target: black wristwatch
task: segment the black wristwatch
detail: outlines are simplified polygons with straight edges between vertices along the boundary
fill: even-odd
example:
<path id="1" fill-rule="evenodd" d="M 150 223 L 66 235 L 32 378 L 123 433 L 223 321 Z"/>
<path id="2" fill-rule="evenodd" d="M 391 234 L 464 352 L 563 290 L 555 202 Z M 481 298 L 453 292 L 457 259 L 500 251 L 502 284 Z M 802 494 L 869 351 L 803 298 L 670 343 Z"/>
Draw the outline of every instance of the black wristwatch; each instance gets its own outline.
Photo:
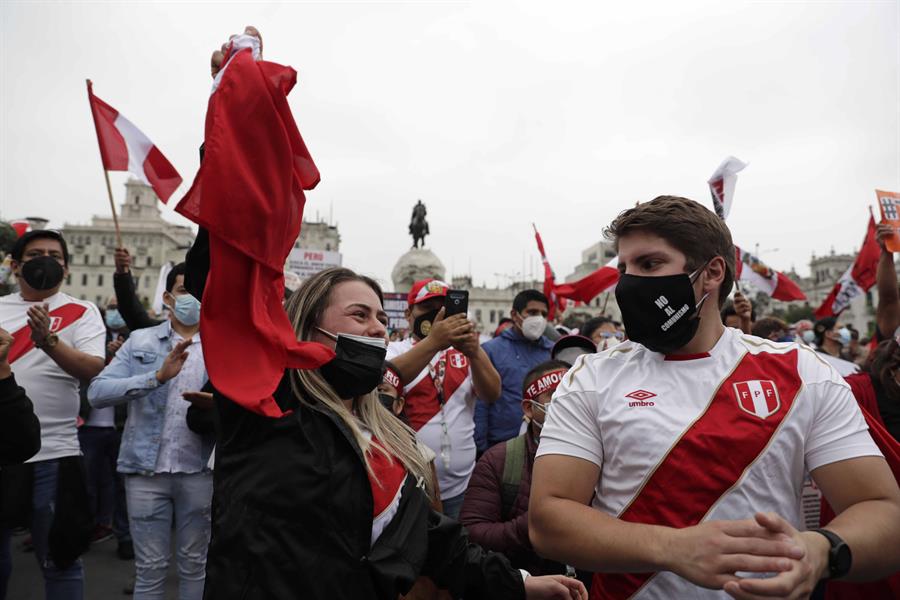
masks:
<path id="1" fill-rule="evenodd" d="M 852 554 L 849 546 L 835 533 L 826 529 L 813 529 L 812 531 L 819 533 L 828 539 L 831 547 L 829 552 L 828 561 L 828 579 L 839 579 L 843 577 L 850 571 L 852 564 Z"/>

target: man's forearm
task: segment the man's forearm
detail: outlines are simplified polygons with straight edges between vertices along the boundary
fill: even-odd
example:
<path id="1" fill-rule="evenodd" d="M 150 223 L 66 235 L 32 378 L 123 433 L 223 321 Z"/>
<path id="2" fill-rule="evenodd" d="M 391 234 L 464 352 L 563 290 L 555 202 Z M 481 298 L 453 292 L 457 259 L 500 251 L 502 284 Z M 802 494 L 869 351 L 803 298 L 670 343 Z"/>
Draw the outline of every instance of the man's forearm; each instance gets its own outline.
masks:
<path id="1" fill-rule="evenodd" d="M 477 397 L 490 404 L 494 402 L 501 396 L 502 390 L 500 377 L 483 348 L 479 346 L 476 353 L 471 359 L 471 369 L 473 380 L 473 384 Z"/>
<path id="2" fill-rule="evenodd" d="M 434 346 L 427 337 L 417 343 L 407 352 L 390 359 L 392 363 L 396 366 L 402 381 L 406 384 L 414 380 L 429 364 L 435 355 L 440 349 Z"/>
<path id="3" fill-rule="evenodd" d="M 850 548 L 852 553 L 852 568 L 846 579 L 863 581 L 877 579 L 900 570 L 900 505 L 892 500 L 869 500 L 850 506 L 824 527 L 840 536 Z"/>
<path id="4" fill-rule="evenodd" d="M 104 364 L 103 358 L 89 355 L 70 346 L 60 341 L 52 348 L 48 348 L 44 350 L 57 364 L 62 369 L 68 374 L 79 380 L 88 382 L 102 371 Z"/>
<path id="5" fill-rule="evenodd" d="M 547 558 L 593 572 L 653 572 L 669 570 L 670 566 L 666 561 L 674 558 L 673 535 L 677 530 L 665 527 L 625 522 L 575 501 L 559 498 L 548 498 L 536 505 L 532 502 L 529 512 L 529 531 L 531 542 L 538 554 Z"/>
<path id="6" fill-rule="evenodd" d="M 900 324 L 900 292 L 892 253 L 883 251 L 880 256 L 877 267 L 876 278 L 878 297 L 878 305 L 876 309 L 876 322 L 882 335 L 889 338 Z"/>

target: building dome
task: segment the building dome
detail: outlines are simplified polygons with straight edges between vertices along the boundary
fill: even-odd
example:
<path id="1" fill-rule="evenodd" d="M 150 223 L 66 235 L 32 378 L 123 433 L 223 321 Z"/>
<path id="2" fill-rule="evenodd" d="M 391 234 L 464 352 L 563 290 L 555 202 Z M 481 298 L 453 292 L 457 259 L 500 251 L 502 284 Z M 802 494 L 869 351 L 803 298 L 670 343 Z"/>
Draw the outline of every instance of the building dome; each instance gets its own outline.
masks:
<path id="1" fill-rule="evenodd" d="M 414 282 L 428 278 L 433 278 L 445 280 L 445 268 L 442 262 L 431 250 L 423 248 L 413 248 L 399 258 L 392 271 L 392 279 L 395 292 L 408 292 Z"/>

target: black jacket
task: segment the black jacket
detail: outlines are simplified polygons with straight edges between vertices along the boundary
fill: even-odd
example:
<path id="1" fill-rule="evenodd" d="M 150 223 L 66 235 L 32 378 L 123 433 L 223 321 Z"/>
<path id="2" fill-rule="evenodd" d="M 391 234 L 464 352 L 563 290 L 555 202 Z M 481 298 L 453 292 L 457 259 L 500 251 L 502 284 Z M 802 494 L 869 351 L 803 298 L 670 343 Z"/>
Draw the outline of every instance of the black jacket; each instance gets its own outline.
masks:
<path id="1" fill-rule="evenodd" d="M 487 552 L 469 543 L 463 526 L 432 510 L 427 496 L 409 476 L 404 485 L 398 512 L 372 547 L 373 498 L 361 450 L 340 418 L 323 406 L 314 409 L 298 401 L 292 390 L 286 373 L 273 396 L 286 415 L 277 419 L 251 413 L 214 390 L 217 435 L 211 541 L 208 549 L 205 600 L 397 600 L 398 594 L 407 592 L 420 575 L 430 576 L 439 587 L 449 589 L 455 598 L 499 600 L 525 598 L 523 578 L 501 554 Z M 186 287 L 196 298 L 202 298 L 209 262 L 207 234 L 202 227 L 187 258 Z"/>
<path id="2" fill-rule="evenodd" d="M 133 331 L 157 325 L 163 321 L 151 318 L 137 296 L 135 282 L 131 273 L 120 273 L 116 272 L 113 276 L 113 280 L 118 309 L 129 330 Z"/>
<path id="3" fill-rule="evenodd" d="M 286 375 L 274 396 L 283 410 L 293 408 L 293 413 L 278 419 L 259 417 L 216 393 L 218 437 L 215 466 L 212 534 L 208 554 L 204 599 L 258 600 L 319 599 L 370 599 L 397 600 L 398 594 L 407 592 L 419 575 L 427 575 L 457 598 L 464 596 L 467 600 L 525 598 L 522 575 L 502 556 L 469 543 L 461 524 L 431 510 L 427 496 L 410 475 L 404 485 L 398 513 L 372 547 L 373 499 L 361 452 L 342 420 L 326 408 L 310 408 L 295 401 Z"/>
<path id="4" fill-rule="evenodd" d="M 14 375 L 0 380 L 0 467 L 24 462 L 33 456 L 41 449 L 41 431 L 39 421 L 34 412 L 33 406 L 24 389 L 16 383 Z"/>

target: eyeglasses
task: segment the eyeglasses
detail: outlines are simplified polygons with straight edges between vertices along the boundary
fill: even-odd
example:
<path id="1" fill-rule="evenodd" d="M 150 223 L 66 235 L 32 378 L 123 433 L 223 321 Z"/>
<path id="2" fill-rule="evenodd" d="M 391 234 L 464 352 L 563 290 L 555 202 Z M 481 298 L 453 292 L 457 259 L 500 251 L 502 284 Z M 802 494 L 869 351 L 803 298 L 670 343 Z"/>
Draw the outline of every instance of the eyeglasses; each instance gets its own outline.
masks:
<path id="1" fill-rule="evenodd" d="M 615 332 L 605 332 L 601 333 L 601 337 L 605 339 L 612 338 L 620 339 L 620 340 L 624 338 L 624 334 L 621 332 L 617 331 Z"/>

